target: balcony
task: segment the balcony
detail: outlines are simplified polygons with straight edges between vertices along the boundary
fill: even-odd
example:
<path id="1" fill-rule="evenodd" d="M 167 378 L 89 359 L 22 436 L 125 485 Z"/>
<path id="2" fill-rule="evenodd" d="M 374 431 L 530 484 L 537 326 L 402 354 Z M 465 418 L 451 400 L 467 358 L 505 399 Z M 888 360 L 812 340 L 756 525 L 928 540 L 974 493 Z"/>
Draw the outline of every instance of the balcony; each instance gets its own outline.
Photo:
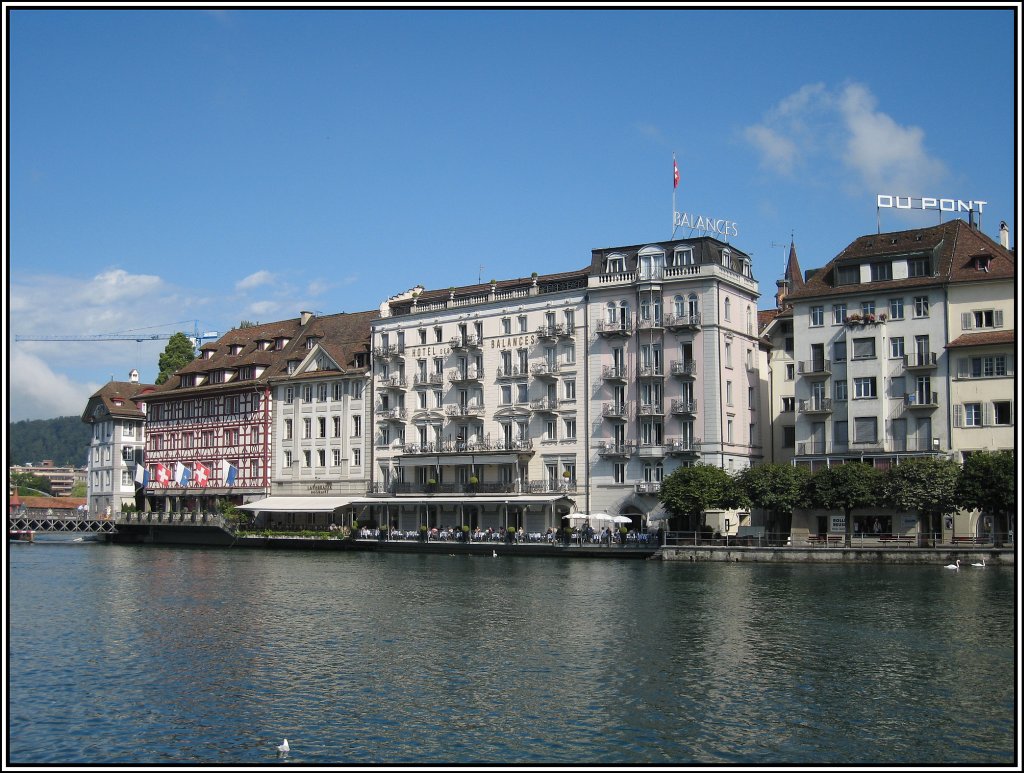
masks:
<path id="1" fill-rule="evenodd" d="M 456 404 L 446 405 L 444 410 L 447 417 L 471 417 L 482 416 L 485 412 L 484 406 L 479 404 L 472 403 L 467 405 Z"/>
<path id="2" fill-rule="evenodd" d="M 602 410 L 602 415 L 606 418 L 622 420 L 626 420 L 628 416 L 627 406 L 625 404 L 605 403 Z"/>
<path id="3" fill-rule="evenodd" d="M 557 363 L 553 364 L 545 363 L 537 363 L 532 365 L 530 371 L 532 375 L 538 378 L 546 380 L 552 380 L 557 379 L 559 372 L 559 367 Z"/>
<path id="4" fill-rule="evenodd" d="M 627 458 L 633 455 L 634 449 L 633 443 L 615 444 L 608 442 L 598 448 L 598 455 L 603 458 Z"/>
<path id="5" fill-rule="evenodd" d="M 406 409 L 402 408 L 377 408 L 375 414 L 378 419 L 385 421 L 405 421 L 407 414 Z"/>
<path id="6" fill-rule="evenodd" d="M 796 443 L 796 455 L 820 455 L 826 453 L 826 441 L 807 441 Z"/>
<path id="7" fill-rule="evenodd" d="M 637 454 L 639 458 L 663 458 L 667 453 L 667 446 L 663 444 L 641 442 L 637 447 Z"/>
<path id="8" fill-rule="evenodd" d="M 472 334 L 468 334 L 464 336 L 456 336 L 450 339 L 449 344 L 453 351 L 464 351 L 476 348 L 480 348 L 480 343 L 476 335 Z"/>
<path id="9" fill-rule="evenodd" d="M 679 399 L 673 399 L 670 408 L 670 412 L 674 415 L 696 415 L 697 409 L 697 404 L 695 400 Z"/>
<path id="10" fill-rule="evenodd" d="M 694 379 L 696 375 L 697 369 L 696 362 L 693 360 L 686 361 L 676 361 L 671 364 L 671 375 L 687 379 Z"/>
<path id="11" fill-rule="evenodd" d="M 428 374 L 416 374 L 414 377 L 414 387 L 419 387 L 442 386 L 444 383 L 444 374 L 439 372 Z"/>
<path id="12" fill-rule="evenodd" d="M 464 371 L 456 369 L 448 372 L 448 381 L 453 384 L 460 384 L 470 382 L 476 382 L 481 380 L 481 375 L 477 372 L 476 368 L 469 368 Z"/>
<path id="13" fill-rule="evenodd" d="M 933 437 L 922 438 L 906 437 L 891 437 L 888 443 L 891 451 L 896 452 L 917 452 L 921 453 L 926 452 L 938 453 L 942 451 L 942 443 L 941 438 Z"/>
<path id="14" fill-rule="evenodd" d="M 632 335 L 633 330 L 631 321 L 618 321 L 610 322 L 601 320 L 597 322 L 596 329 L 596 333 L 601 336 L 607 338 L 620 337 L 627 338 Z"/>
<path id="15" fill-rule="evenodd" d="M 498 368 L 496 372 L 496 379 L 501 380 L 515 378 L 521 378 L 528 375 L 528 368 L 510 367 L 508 368 Z"/>
<path id="16" fill-rule="evenodd" d="M 543 325 L 537 328 L 536 335 L 541 340 L 554 340 L 565 335 L 565 330 L 563 324 L 555 324 L 553 325 Z"/>
<path id="17" fill-rule="evenodd" d="M 695 331 L 700 329 L 701 325 L 701 313 L 683 314 L 685 315 L 665 314 L 664 323 L 665 328 L 673 332 L 677 332 L 689 330 Z"/>
<path id="18" fill-rule="evenodd" d="M 664 378 L 664 371 L 663 366 L 659 365 L 641 365 L 638 369 L 638 378 Z"/>
<path id="19" fill-rule="evenodd" d="M 664 416 L 664 409 L 662 403 L 641 403 L 638 407 L 638 416 Z"/>
<path id="20" fill-rule="evenodd" d="M 801 375 L 814 378 L 822 377 L 823 378 L 831 375 L 831 361 L 826 359 L 816 359 L 809 361 L 800 361 L 798 364 L 798 373 Z"/>
<path id="21" fill-rule="evenodd" d="M 635 493 L 639 495 L 659 495 L 661 488 L 661 482 L 649 481 L 645 481 L 643 482 L 635 482 L 634 487 Z"/>
<path id="22" fill-rule="evenodd" d="M 407 388 L 407 379 L 403 376 L 399 376 L 380 377 L 378 381 L 380 389 L 392 389 L 403 390 Z"/>
<path id="23" fill-rule="evenodd" d="M 611 365 L 612 366 L 607 365 L 603 367 L 602 374 L 603 379 L 608 381 L 627 382 L 627 376 L 624 368 Z"/>
<path id="24" fill-rule="evenodd" d="M 378 346 L 373 348 L 372 352 L 374 357 L 383 359 L 387 359 L 401 357 L 404 355 L 404 347 L 400 347 L 396 344 L 392 344 L 385 346 Z"/>
<path id="25" fill-rule="evenodd" d="M 673 439 L 667 439 L 667 443 L 665 447 L 666 451 L 669 455 L 691 456 L 699 455 L 702 441 L 682 438 L 675 438 Z"/>
<path id="26" fill-rule="evenodd" d="M 799 412 L 806 414 L 828 414 L 832 413 L 832 399 L 828 398 L 812 398 L 799 401 Z"/>
<path id="27" fill-rule="evenodd" d="M 920 391 L 913 393 L 907 394 L 904 399 L 905 406 L 908 410 L 927 411 L 936 409 L 939 405 L 938 392 L 926 392 Z"/>
<path id="28" fill-rule="evenodd" d="M 521 489 L 522 493 L 531 494 L 570 493 L 576 493 L 577 489 L 577 482 L 573 479 L 559 478 L 561 479 L 548 481 L 543 480 L 539 481 L 528 481 L 523 483 Z"/>
<path id="29" fill-rule="evenodd" d="M 664 326 L 662 319 L 656 318 L 642 319 L 642 318 L 637 321 L 637 330 L 661 331 Z"/>
<path id="30" fill-rule="evenodd" d="M 915 372 L 936 370 L 937 366 L 937 354 L 933 352 L 919 352 L 904 355 L 904 366 L 907 371 Z"/>
<path id="31" fill-rule="evenodd" d="M 550 413 L 558 411 L 558 402 L 556 399 L 548 398 L 536 398 L 531 401 L 530 406 L 531 410 L 542 413 Z"/>

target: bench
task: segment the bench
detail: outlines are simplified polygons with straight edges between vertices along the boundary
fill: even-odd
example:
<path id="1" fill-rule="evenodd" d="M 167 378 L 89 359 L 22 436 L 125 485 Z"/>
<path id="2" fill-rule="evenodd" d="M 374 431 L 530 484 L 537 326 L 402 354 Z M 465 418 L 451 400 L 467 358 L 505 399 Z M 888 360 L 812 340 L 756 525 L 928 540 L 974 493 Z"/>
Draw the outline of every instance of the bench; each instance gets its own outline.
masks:
<path id="1" fill-rule="evenodd" d="M 989 540 L 980 539 L 974 536 L 952 536 L 952 544 L 980 544 L 987 543 Z"/>
<path id="2" fill-rule="evenodd" d="M 916 538 L 912 536 L 904 535 L 879 535 L 878 538 L 881 542 L 886 543 L 909 544 L 915 544 Z"/>

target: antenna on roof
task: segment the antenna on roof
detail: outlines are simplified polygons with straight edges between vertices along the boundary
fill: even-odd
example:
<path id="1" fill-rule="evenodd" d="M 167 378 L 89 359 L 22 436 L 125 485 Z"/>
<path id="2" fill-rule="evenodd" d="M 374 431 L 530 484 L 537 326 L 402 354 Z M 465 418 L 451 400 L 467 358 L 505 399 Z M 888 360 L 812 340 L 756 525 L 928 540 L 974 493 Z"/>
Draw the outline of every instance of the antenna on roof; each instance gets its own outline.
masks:
<path id="1" fill-rule="evenodd" d="M 478 279 L 478 284 L 482 284 L 482 271 L 484 267 L 485 266 L 481 265 L 479 266 Z"/>

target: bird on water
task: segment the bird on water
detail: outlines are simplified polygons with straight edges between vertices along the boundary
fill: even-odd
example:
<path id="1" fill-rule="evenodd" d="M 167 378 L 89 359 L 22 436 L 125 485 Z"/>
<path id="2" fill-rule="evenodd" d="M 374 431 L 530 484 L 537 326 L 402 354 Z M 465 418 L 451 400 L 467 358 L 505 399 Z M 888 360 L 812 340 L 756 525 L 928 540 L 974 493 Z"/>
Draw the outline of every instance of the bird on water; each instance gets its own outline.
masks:
<path id="1" fill-rule="evenodd" d="M 960 567 L 960 560 L 956 559 L 955 563 L 953 564 L 946 565 L 944 568 L 958 571 Z"/>
<path id="2" fill-rule="evenodd" d="M 287 739 L 285 738 L 282 744 L 277 747 L 278 754 L 282 756 L 287 755 L 290 750 L 289 744 Z"/>
<path id="3" fill-rule="evenodd" d="M 976 567 L 984 568 L 986 566 L 984 557 L 980 563 L 975 562 L 971 564 L 971 566 Z"/>

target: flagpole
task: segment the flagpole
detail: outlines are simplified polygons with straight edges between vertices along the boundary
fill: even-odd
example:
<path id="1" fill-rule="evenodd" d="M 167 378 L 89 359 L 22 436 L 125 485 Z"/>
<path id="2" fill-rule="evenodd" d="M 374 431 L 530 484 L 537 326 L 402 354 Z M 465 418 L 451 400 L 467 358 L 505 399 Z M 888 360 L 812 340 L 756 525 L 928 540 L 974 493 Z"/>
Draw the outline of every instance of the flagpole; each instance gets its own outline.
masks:
<path id="1" fill-rule="evenodd" d="M 674 176 L 673 180 L 672 203 L 672 227 L 671 240 L 674 240 L 676 231 L 675 217 L 676 209 L 676 193 L 677 181 L 676 177 L 677 173 L 676 155 L 673 152 L 673 172 Z"/>

